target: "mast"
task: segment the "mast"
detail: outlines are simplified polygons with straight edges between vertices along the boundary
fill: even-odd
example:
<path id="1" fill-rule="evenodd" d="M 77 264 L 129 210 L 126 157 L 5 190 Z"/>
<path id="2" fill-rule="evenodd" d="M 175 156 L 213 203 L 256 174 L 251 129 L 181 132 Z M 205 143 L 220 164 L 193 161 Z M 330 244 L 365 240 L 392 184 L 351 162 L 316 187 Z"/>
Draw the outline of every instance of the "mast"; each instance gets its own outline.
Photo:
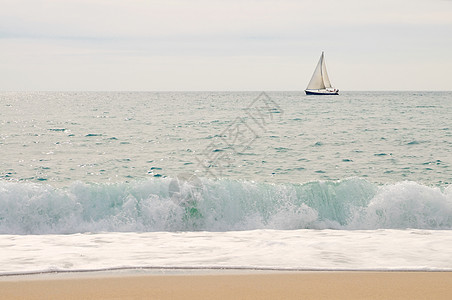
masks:
<path id="1" fill-rule="evenodd" d="M 321 57 L 320 59 L 321 63 L 320 70 L 321 76 L 323 83 L 324 86 L 323 68 L 324 70 L 324 52 L 322 51 Z"/>
<path id="2" fill-rule="evenodd" d="M 325 87 L 326 88 L 332 88 L 331 82 L 330 82 L 326 67 L 326 64 L 324 58 L 324 54 L 322 51 L 322 74 L 323 84 Z"/>

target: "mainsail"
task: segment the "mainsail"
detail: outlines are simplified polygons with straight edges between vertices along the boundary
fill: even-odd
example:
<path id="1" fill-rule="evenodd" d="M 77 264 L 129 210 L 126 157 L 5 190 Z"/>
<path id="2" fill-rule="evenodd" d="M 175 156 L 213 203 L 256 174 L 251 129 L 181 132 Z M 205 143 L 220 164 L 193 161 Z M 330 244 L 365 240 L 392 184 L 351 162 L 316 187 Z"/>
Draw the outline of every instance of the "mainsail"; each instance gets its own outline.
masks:
<path id="1" fill-rule="evenodd" d="M 323 89 L 332 88 L 332 86 L 329 79 L 326 68 L 326 65 L 324 61 L 324 53 L 322 52 L 320 59 L 318 63 L 311 79 L 306 89 L 309 90 L 319 90 Z"/>

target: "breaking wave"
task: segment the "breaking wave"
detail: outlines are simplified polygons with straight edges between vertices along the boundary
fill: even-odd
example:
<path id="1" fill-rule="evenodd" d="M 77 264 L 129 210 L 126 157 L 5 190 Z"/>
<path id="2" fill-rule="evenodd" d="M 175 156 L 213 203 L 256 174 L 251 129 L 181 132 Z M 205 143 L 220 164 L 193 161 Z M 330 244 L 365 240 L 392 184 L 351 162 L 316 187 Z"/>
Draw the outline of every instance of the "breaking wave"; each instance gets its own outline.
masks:
<path id="1" fill-rule="evenodd" d="M 412 182 L 402 182 L 394 184 L 379 186 L 359 178 L 354 178 L 335 182 L 329 181 L 319 181 L 300 184 L 274 184 L 222 179 L 216 180 L 193 178 L 155 178 L 150 180 L 111 184 L 89 184 L 77 182 L 66 188 L 56 188 L 46 184 L 0 181 L 0 234 L 36 234 L 96 232 L 196 231 L 225 231 L 263 229 L 384 229 L 452 229 L 452 188 L 431 187 Z"/>

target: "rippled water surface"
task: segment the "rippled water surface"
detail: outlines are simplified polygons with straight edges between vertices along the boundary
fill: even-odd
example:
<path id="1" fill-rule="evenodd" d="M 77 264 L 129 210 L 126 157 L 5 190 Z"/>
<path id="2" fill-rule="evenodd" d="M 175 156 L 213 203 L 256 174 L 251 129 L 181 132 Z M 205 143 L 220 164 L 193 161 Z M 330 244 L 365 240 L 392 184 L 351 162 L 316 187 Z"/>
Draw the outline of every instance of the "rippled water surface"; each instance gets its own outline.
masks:
<path id="1" fill-rule="evenodd" d="M 0 176 L 4 179 L 47 183 L 63 186 L 77 180 L 85 182 L 121 182 L 158 176 L 174 177 L 181 173 L 195 173 L 201 176 L 252 180 L 280 183 L 300 183 L 316 180 L 338 180 L 350 177 L 365 178 L 374 183 L 390 183 L 407 180 L 430 185 L 446 185 L 452 182 L 452 92 L 345 92 L 338 96 L 306 96 L 299 92 L 270 92 L 265 95 L 249 92 L 130 93 L 126 92 L 84 93 L 0 93 L 0 150 L 2 154 L 0 161 Z"/>
<path id="2" fill-rule="evenodd" d="M 338 96 L 306 96 L 299 92 L 163 92 L 159 93 L 117 92 L 1 92 L 0 100 L 0 274 L 132 268 L 217 268 L 348 270 L 452 270 L 451 243 L 452 237 L 452 92 L 344 92 Z"/>

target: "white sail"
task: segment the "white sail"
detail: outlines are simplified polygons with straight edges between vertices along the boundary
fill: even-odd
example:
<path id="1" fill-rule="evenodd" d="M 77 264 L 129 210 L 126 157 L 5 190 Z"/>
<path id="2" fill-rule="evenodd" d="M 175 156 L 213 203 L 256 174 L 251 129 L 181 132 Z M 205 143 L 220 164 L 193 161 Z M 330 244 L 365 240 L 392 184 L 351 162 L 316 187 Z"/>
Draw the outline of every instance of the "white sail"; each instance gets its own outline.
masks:
<path id="1" fill-rule="evenodd" d="M 322 51 L 322 76 L 325 88 L 332 88 L 332 86 L 330 82 L 326 68 L 326 66 L 323 53 Z"/>
<path id="2" fill-rule="evenodd" d="M 310 81 L 306 89 L 309 90 L 317 90 L 329 88 L 332 88 L 332 86 L 329 79 L 326 68 L 326 65 L 324 61 L 324 54 L 322 51 L 322 54 Z"/>
<path id="3" fill-rule="evenodd" d="M 323 53 L 323 51 L 319 61 L 317 65 L 310 81 L 306 89 L 310 90 L 313 89 L 324 89 L 325 87 L 322 76 Z"/>

